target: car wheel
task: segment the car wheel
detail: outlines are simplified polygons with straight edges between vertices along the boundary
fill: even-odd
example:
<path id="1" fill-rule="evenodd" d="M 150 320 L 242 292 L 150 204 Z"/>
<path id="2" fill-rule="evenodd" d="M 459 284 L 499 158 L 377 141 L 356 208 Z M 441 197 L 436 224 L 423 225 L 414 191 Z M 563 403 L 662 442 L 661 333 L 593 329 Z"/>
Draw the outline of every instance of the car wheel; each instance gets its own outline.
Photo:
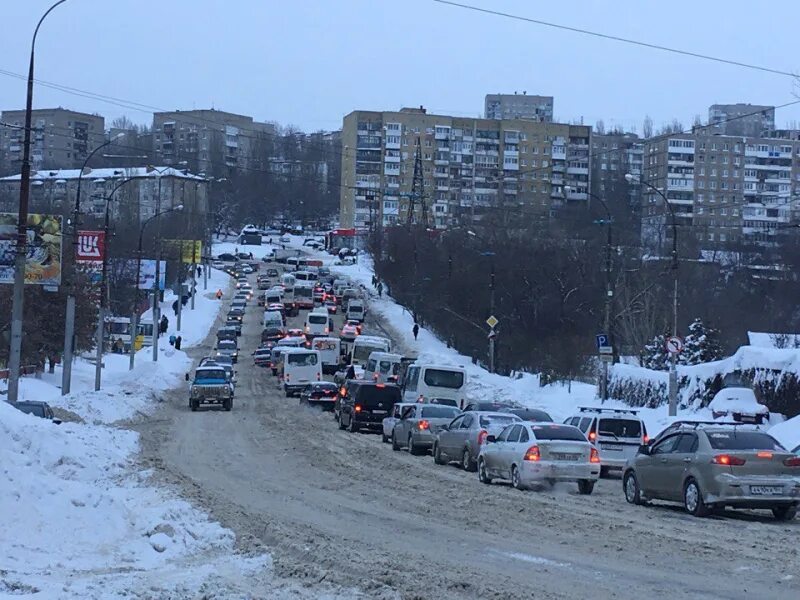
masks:
<path id="1" fill-rule="evenodd" d="M 386 434 L 382 432 L 382 443 L 389 443 L 390 439 Z"/>
<path id="2" fill-rule="evenodd" d="M 700 491 L 699 484 L 693 479 L 689 479 L 684 486 L 684 505 L 687 512 L 697 517 L 703 517 L 710 513 L 709 507 L 704 503 L 701 490 Z"/>
<path id="3" fill-rule="evenodd" d="M 397 440 L 395 432 L 393 430 L 391 437 L 391 443 L 392 449 L 393 451 L 397 451 L 401 450 L 401 448 L 398 443 Z"/>
<path id="4" fill-rule="evenodd" d="M 775 519 L 781 521 L 789 521 L 793 520 L 796 516 L 797 512 L 797 506 L 780 506 L 772 509 L 772 512 Z"/>
<path id="5" fill-rule="evenodd" d="M 578 486 L 579 494 L 584 495 L 590 495 L 592 492 L 596 481 L 586 479 L 578 481 Z"/>
<path id="6" fill-rule="evenodd" d="M 520 490 L 524 490 L 525 488 L 521 481 L 521 476 L 518 467 L 513 464 L 511 472 L 511 485 L 516 489 Z"/>
<path id="7" fill-rule="evenodd" d="M 470 453 L 468 448 L 464 448 L 462 455 L 461 465 L 464 470 L 472 472 L 476 470 L 477 467 L 470 457 Z"/>
<path id="8" fill-rule="evenodd" d="M 340 430 L 344 430 L 345 428 L 345 426 L 343 422 L 342 413 L 340 412 L 338 416 L 338 427 Z"/>
<path id="9" fill-rule="evenodd" d="M 412 440 L 412 436 L 410 434 L 408 438 L 408 444 L 407 449 L 410 455 L 419 455 L 423 453 L 414 445 L 414 444 Z"/>
<path id="10" fill-rule="evenodd" d="M 600 478 L 604 478 L 608 476 L 609 469 L 606 467 L 601 466 L 600 471 Z"/>
<path id="11" fill-rule="evenodd" d="M 223 401 L 223 409 L 229 413 L 232 409 L 232 399 L 227 399 Z"/>
<path id="12" fill-rule="evenodd" d="M 198 410 L 199 406 L 199 402 L 193 401 L 195 400 L 190 400 L 190 409 L 192 412 L 196 412 Z"/>
<path id="13" fill-rule="evenodd" d="M 359 431 L 359 427 L 356 424 L 355 420 L 351 414 L 348 423 L 348 431 L 351 433 L 356 433 Z"/>
<path id="14" fill-rule="evenodd" d="M 442 465 L 446 464 L 445 460 L 442 458 L 441 451 L 438 444 L 434 444 L 433 453 L 434 462 L 438 465 Z"/>
<path id="15" fill-rule="evenodd" d="M 492 479 L 488 475 L 484 459 L 479 457 L 478 466 L 478 473 L 479 481 L 487 485 L 492 483 Z"/>
<path id="16" fill-rule="evenodd" d="M 637 478 L 633 471 L 628 471 L 623 478 L 623 488 L 626 500 L 630 504 L 640 505 L 644 503 L 641 497 L 641 493 Z"/>

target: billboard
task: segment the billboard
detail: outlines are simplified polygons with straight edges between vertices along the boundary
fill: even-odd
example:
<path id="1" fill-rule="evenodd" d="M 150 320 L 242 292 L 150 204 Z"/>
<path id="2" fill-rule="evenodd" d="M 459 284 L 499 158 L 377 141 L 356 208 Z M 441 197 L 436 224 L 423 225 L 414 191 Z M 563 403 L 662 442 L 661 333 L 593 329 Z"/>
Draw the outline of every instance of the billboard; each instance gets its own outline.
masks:
<path id="1" fill-rule="evenodd" d="M 111 262 L 111 270 L 113 279 L 118 282 L 128 281 L 132 286 L 136 276 L 137 264 L 136 259 L 113 259 Z M 152 290 L 155 279 L 156 261 L 149 259 L 142 259 L 139 276 L 138 288 L 145 290 Z M 159 284 L 159 289 L 164 291 L 166 280 L 166 261 L 160 261 Z"/>
<path id="2" fill-rule="evenodd" d="M 58 215 L 38 214 L 29 214 L 27 225 L 27 251 L 25 271 L 25 283 L 49 286 L 58 286 L 61 281 L 62 235 L 62 217 Z M 7 284 L 13 283 L 17 228 L 17 213 L 0 213 L 0 283 Z"/>
<path id="3" fill-rule="evenodd" d="M 76 260 L 81 262 L 86 261 L 103 261 L 105 250 L 105 231 L 79 231 L 76 252 Z"/>
<path id="4" fill-rule="evenodd" d="M 176 257 L 181 256 L 181 261 L 188 264 L 201 262 L 202 252 L 202 240 L 197 240 L 163 239 L 162 243 L 165 249 L 170 252 L 172 257 Z"/>

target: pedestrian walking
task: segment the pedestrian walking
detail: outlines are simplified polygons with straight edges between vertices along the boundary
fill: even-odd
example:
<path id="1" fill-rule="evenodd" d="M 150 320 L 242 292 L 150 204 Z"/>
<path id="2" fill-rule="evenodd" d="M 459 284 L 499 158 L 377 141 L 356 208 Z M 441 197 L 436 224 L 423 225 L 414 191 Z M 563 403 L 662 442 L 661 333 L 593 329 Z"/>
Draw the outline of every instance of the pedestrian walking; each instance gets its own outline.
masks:
<path id="1" fill-rule="evenodd" d="M 373 287 L 375 287 L 377 282 L 377 279 L 375 275 L 373 275 L 371 279 Z"/>
<path id="2" fill-rule="evenodd" d="M 202 266 L 198 266 L 197 269 L 197 277 L 203 276 L 202 275 Z"/>
<path id="3" fill-rule="evenodd" d="M 176 350 L 180 350 L 181 348 L 182 339 L 181 335 L 176 337 L 174 346 Z"/>
<path id="4" fill-rule="evenodd" d="M 164 335 L 167 331 L 169 322 L 167 316 L 163 315 L 160 321 L 160 333 Z"/>
<path id="5" fill-rule="evenodd" d="M 412 329 L 413 335 L 416 342 L 418 336 L 419 330 L 419 325 L 415 322 Z"/>
<path id="6" fill-rule="evenodd" d="M 377 289 L 379 297 L 382 297 L 383 285 L 379 280 L 377 284 Z"/>
<path id="7" fill-rule="evenodd" d="M 175 346 L 176 342 L 176 338 L 175 334 L 171 334 L 169 337 L 169 343 L 171 346 Z"/>
<path id="8" fill-rule="evenodd" d="M 218 289 L 215 295 L 216 299 L 219 300 L 222 298 L 223 294 L 222 290 L 220 289 Z"/>
<path id="9" fill-rule="evenodd" d="M 172 308 L 174 312 L 174 313 L 177 317 L 178 311 L 178 300 L 175 300 L 172 304 Z"/>
<path id="10" fill-rule="evenodd" d="M 347 370 L 345 378 L 349 380 L 354 379 L 355 379 L 355 374 L 354 365 L 350 364 Z"/>

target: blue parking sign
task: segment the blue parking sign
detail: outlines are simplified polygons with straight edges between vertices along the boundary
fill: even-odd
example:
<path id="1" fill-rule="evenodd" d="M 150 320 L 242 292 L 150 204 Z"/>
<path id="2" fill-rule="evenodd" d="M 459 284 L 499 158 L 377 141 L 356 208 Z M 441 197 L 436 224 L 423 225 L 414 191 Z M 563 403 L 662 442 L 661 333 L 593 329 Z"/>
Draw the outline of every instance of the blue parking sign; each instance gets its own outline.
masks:
<path id="1" fill-rule="evenodd" d="M 609 346 L 608 334 L 596 334 L 596 344 L 598 349 Z"/>

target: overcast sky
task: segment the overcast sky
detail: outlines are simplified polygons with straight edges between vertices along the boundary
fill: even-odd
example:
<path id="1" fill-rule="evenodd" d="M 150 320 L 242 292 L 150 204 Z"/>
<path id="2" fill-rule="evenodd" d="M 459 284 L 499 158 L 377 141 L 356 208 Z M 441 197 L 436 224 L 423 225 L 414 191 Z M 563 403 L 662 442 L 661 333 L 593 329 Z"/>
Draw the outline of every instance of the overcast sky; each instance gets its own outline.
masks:
<path id="1" fill-rule="evenodd" d="M 48 17 L 38 35 L 36 73 L 37 79 L 121 100 L 125 106 L 41 86 L 35 87 L 34 108 L 58 106 L 103 114 L 109 120 L 124 113 L 136 122 L 150 122 L 152 107 L 165 110 L 213 107 L 311 130 L 340 128 L 343 116 L 354 109 L 395 110 L 403 106 L 425 106 L 432 112 L 464 116 L 482 115 L 484 93 L 524 91 L 555 96 L 555 117 L 563 122 L 581 118 L 590 125 L 603 118 L 607 128 L 615 124 L 640 131 L 644 115 L 651 114 L 657 126 L 678 117 L 687 126 L 698 113 L 706 120 L 708 104 L 735 102 L 778 105 L 795 100 L 800 90 L 792 78 L 680 56 L 420 0 L 68 0 Z M 800 72 L 796 38 L 800 1 L 771 0 L 763 5 L 742 0 L 598 1 L 462 0 L 467 3 L 534 18 L 791 72 Z M 0 37 L 0 70 L 27 74 L 30 38 L 36 22 L 53 0 L 3 0 L 3 31 Z M 25 81 L 0 73 L 0 108 L 24 108 Z M 777 111 L 778 126 L 800 119 L 800 104 Z"/>

